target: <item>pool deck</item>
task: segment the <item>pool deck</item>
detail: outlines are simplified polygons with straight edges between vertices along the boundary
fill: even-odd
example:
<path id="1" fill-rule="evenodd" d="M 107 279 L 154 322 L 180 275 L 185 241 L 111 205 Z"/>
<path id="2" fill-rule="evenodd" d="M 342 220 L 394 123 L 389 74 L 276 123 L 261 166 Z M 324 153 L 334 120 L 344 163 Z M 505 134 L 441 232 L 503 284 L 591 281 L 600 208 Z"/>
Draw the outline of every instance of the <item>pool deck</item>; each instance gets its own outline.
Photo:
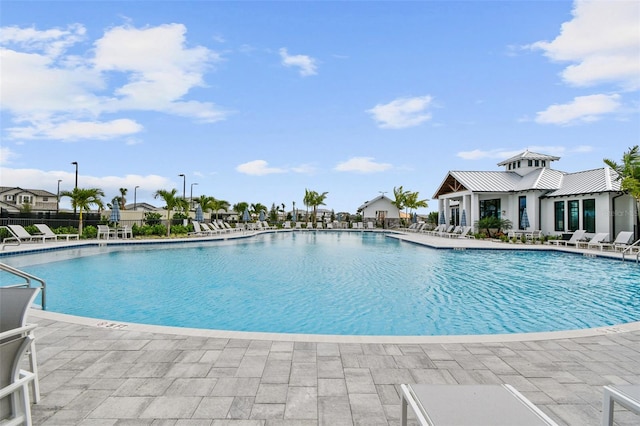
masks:
<path id="1" fill-rule="evenodd" d="M 561 425 L 601 425 L 602 387 L 608 384 L 640 384 L 640 322 L 595 329 L 564 332 L 485 336 L 443 336 L 405 337 L 327 336 L 245 333 L 163 327 L 119 323 L 32 310 L 29 319 L 39 325 L 36 334 L 37 351 L 42 400 L 31 408 L 36 425 L 400 425 L 399 383 L 464 384 L 511 384 Z M 406 234 L 399 238 L 438 248 L 505 248 L 556 249 L 548 246 L 520 245 L 430 237 L 418 234 Z M 616 405 L 615 425 L 639 425 L 640 418 Z M 583 250 L 561 249 L 581 254 Z"/>

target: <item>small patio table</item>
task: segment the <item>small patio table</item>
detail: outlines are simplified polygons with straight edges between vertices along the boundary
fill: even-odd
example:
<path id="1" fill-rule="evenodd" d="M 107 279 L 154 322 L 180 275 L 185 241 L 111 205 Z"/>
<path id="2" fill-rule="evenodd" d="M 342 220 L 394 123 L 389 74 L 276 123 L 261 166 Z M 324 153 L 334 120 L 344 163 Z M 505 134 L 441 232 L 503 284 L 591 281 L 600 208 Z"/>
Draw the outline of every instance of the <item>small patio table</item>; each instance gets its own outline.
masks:
<path id="1" fill-rule="evenodd" d="M 636 414 L 640 415 L 640 385 L 611 385 L 604 387 L 603 410 L 603 426 L 613 426 L 614 405 L 614 401 Z"/>
<path id="2" fill-rule="evenodd" d="M 510 385 L 404 385 L 400 386 L 402 391 L 401 426 L 407 426 L 407 407 L 411 405 L 420 426 L 460 425 L 491 426 L 557 426 L 557 424 Z"/>

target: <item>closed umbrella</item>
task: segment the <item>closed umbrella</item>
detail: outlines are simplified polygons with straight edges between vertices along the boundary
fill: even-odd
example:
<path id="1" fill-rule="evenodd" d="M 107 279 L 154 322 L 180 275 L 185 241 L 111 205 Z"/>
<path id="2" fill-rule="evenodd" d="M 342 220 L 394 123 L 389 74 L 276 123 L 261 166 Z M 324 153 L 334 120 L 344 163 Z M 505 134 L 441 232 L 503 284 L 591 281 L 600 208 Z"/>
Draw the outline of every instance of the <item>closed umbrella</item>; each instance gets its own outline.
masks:
<path id="1" fill-rule="evenodd" d="M 243 214 L 243 220 L 245 223 L 249 221 L 250 219 L 250 215 L 248 209 L 245 209 L 244 213 Z"/>
<path id="2" fill-rule="evenodd" d="M 259 221 L 261 222 L 265 220 L 265 216 L 264 211 L 260 211 L 259 216 Z"/>
<path id="3" fill-rule="evenodd" d="M 522 213 L 521 222 L 521 226 L 525 229 L 530 227 L 530 223 L 528 218 L 528 214 L 527 213 L 526 208 L 524 208 Z"/>
<path id="4" fill-rule="evenodd" d="M 461 215 L 460 226 L 467 226 L 466 212 L 463 208 Z"/>
<path id="5" fill-rule="evenodd" d="M 293 210 L 292 215 L 292 220 L 293 222 L 297 222 L 297 211 L 295 210 Z"/>
<path id="6" fill-rule="evenodd" d="M 120 210 L 119 205 L 118 203 L 114 203 L 112 207 L 110 217 L 110 221 L 117 224 L 120 220 Z"/>
<path id="7" fill-rule="evenodd" d="M 442 224 L 446 224 L 446 222 L 444 210 L 442 210 L 440 214 L 439 220 L 439 224 L 444 225 Z"/>
<path id="8" fill-rule="evenodd" d="M 202 209 L 200 205 L 198 203 L 195 214 L 195 220 L 199 222 L 203 222 L 204 221 L 204 217 Z"/>
<path id="9" fill-rule="evenodd" d="M 414 224 L 417 223 L 417 214 L 415 211 L 412 216 L 411 222 Z"/>

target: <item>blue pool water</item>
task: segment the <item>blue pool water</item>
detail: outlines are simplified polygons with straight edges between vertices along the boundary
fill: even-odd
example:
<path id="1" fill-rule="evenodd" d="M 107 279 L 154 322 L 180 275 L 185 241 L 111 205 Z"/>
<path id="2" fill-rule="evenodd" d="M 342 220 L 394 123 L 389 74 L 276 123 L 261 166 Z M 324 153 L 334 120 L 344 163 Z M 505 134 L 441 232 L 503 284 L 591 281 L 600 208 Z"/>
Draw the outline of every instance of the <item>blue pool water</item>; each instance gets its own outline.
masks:
<path id="1" fill-rule="evenodd" d="M 459 251 L 430 249 L 372 233 L 330 232 L 293 232 L 266 234 L 236 241 L 113 247 L 92 247 L 7 258 L 3 260 L 47 281 L 47 310 L 116 321 L 227 330 L 350 335 L 441 335 L 506 333 L 563 330 L 610 325 L 640 320 L 640 267 L 632 263 L 553 252 L 474 250 Z"/>

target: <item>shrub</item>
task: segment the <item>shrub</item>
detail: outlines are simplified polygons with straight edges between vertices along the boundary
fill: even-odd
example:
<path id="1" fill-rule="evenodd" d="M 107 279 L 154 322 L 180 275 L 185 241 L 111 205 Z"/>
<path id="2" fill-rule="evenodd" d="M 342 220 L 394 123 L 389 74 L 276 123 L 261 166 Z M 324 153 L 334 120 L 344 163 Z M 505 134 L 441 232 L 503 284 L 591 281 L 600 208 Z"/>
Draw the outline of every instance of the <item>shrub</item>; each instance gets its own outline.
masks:
<path id="1" fill-rule="evenodd" d="M 475 222 L 475 227 L 479 233 L 485 233 L 490 237 L 494 238 L 504 230 L 508 230 L 512 228 L 512 224 L 510 220 L 506 219 L 502 219 L 497 217 L 491 216 L 487 216 Z"/>
<path id="2" fill-rule="evenodd" d="M 40 233 L 39 229 L 34 225 L 26 225 L 28 226 L 24 226 L 24 228 L 28 233 L 32 235 Z"/>
<path id="3" fill-rule="evenodd" d="M 89 225 L 85 227 L 84 226 L 83 231 L 82 238 L 97 238 L 97 229 L 95 226 Z"/>
<path id="4" fill-rule="evenodd" d="M 78 233 L 78 229 L 74 227 L 70 226 L 66 226 L 68 227 L 59 227 L 52 230 L 56 234 L 76 234 Z"/>
<path id="5" fill-rule="evenodd" d="M 144 221 L 146 225 L 156 225 L 161 223 L 162 214 L 155 212 L 146 212 L 144 216 Z"/>
<path id="6" fill-rule="evenodd" d="M 171 233 L 174 234 L 183 235 L 188 233 L 190 231 L 189 230 L 188 226 L 180 225 L 172 225 L 171 228 Z"/>

